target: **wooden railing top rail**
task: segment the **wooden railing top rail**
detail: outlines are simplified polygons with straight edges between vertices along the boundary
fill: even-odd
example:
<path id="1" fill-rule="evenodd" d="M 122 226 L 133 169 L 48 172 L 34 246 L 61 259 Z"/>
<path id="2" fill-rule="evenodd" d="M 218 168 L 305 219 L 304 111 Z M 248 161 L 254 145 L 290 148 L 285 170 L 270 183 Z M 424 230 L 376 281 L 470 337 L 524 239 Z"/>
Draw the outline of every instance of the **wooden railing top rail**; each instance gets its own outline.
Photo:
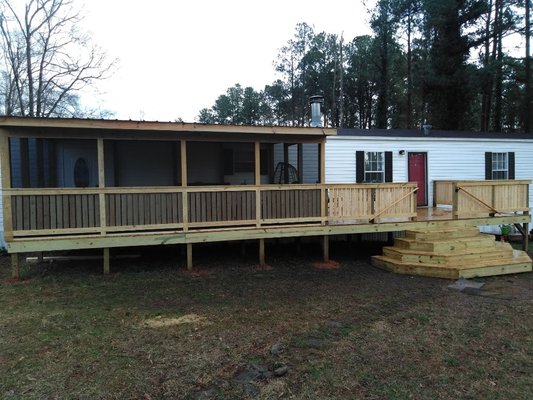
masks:
<path id="1" fill-rule="evenodd" d="M 492 186 L 496 185 L 500 186 L 515 185 L 529 185 L 533 181 L 525 179 L 526 180 L 434 180 L 435 184 L 442 183 L 459 184 L 463 186 Z"/>
<path id="2" fill-rule="evenodd" d="M 378 189 L 397 188 L 401 187 L 412 188 L 417 187 L 416 183 L 368 183 L 346 184 L 282 184 L 246 185 L 218 185 L 196 186 L 169 186 L 147 187 L 106 187 L 100 188 L 96 187 L 78 188 L 18 188 L 4 189 L 4 194 L 17 195 L 50 195 L 73 194 L 90 194 L 111 193 L 115 194 L 140 193 L 165 193 L 188 192 L 213 192 L 236 191 L 252 191 L 259 190 L 263 191 L 274 190 L 310 190 L 348 188 L 354 188 L 369 189 L 374 188 Z"/>

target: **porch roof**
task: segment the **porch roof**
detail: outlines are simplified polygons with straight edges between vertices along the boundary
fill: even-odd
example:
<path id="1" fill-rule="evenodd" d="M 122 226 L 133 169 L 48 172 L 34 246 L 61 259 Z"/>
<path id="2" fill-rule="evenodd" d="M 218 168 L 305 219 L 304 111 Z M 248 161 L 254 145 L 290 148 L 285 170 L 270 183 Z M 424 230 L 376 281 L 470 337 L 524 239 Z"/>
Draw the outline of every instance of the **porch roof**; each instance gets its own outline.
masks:
<path id="1" fill-rule="evenodd" d="M 137 135 L 155 133 L 162 135 L 174 136 L 178 134 L 184 134 L 188 136 L 218 136 L 222 135 L 235 136 L 247 135 L 251 137 L 255 135 L 265 136 L 297 136 L 318 139 L 336 134 L 336 129 L 328 128 L 295 127 L 277 126 L 257 126 L 235 125 L 209 124 L 177 122 L 144 121 L 128 120 L 85 119 L 73 118 L 46 118 L 5 116 L 0 118 L 0 128 L 14 128 L 18 131 L 24 130 L 39 131 L 43 132 L 60 129 L 64 130 L 82 132 L 88 136 L 97 136 L 96 131 L 106 131 L 106 136 L 113 131 L 120 135 L 131 132 Z"/>

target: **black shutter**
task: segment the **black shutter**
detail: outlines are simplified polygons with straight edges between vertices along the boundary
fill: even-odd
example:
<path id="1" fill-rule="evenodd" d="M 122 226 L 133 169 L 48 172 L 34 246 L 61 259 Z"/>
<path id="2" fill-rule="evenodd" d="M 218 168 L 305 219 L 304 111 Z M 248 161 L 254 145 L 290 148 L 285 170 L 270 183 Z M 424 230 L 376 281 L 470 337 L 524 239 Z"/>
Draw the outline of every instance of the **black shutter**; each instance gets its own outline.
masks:
<path id="1" fill-rule="evenodd" d="M 385 182 L 392 182 L 393 180 L 393 161 L 392 152 L 388 151 L 386 152 L 385 153 Z"/>
<path id="2" fill-rule="evenodd" d="M 508 155 L 508 179 L 514 180 L 515 178 L 515 153 L 513 152 L 509 152 Z"/>
<path id="3" fill-rule="evenodd" d="M 488 180 L 492 180 L 492 152 L 485 152 L 485 179 Z"/>
<path id="4" fill-rule="evenodd" d="M 361 184 L 364 180 L 364 151 L 356 151 L 356 182 Z"/>

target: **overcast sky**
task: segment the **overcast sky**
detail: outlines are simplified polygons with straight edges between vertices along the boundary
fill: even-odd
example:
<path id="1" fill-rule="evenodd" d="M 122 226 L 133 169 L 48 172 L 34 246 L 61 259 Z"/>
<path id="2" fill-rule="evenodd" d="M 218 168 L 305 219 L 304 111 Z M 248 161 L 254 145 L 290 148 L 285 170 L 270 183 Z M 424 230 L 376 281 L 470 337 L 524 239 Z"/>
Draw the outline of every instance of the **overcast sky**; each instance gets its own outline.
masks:
<path id="1" fill-rule="evenodd" d="M 346 41 L 358 35 L 369 33 L 369 17 L 361 0 L 271 0 L 267 1 L 239 0 L 192 0 L 188 1 L 168 0 L 79 0 L 84 6 L 86 17 L 84 22 L 85 28 L 91 32 L 95 42 L 106 50 L 110 58 L 119 58 L 118 68 L 111 78 L 98 84 L 98 94 L 85 97 L 84 102 L 114 111 L 118 119 L 137 119 L 171 121 L 180 118 L 189 123 L 195 120 L 201 108 L 212 106 L 217 97 L 236 83 L 260 90 L 276 78 L 273 62 L 280 48 L 292 37 L 297 23 L 305 22 L 313 26 L 316 32 L 324 31 L 339 35 L 343 32 Z"/>

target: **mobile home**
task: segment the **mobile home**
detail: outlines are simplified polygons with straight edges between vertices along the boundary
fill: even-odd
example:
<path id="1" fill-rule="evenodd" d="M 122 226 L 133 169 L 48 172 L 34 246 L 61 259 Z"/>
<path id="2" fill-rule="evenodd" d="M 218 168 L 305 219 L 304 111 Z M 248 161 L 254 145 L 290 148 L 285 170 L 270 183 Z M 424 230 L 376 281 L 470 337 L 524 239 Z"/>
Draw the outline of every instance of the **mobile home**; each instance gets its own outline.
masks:
<path id="1" fill-rule="evenodd" d="M 18 276 L 19 253 L 94 248 L 103 249 L 104 272 L 109 273 L 109 249 L 120 247 L 180 244 L 186 246 L 187 268 L 193 267 L 192 249 L 195 243 L 255 239 L 259 244 L 259 263 L 265 263 L 265 239 L 311 236 L 321 237 L 324 260 L 329 258 L 329 237 L 333 235 L 436 229 L 455 230 L 486 225 L 520 224 L 526 232 L 530 218 L 529 173 L 523 171 L 529 159 L 523 148 L 529 143 L 525 137 L 513 139 L 513 147 L 503 138 L 467 138 L 436 136 L 419 138 L 396 134 L 317 128 L 232 126 L 158 122 L 4 117 L 0 119 L 0 147 L 3 229 L 6 249 L 12 256 L 12 275 Z M 531 259 L 514 259 L 511 251 L 498 274 L 531 270 Z M 454 156 L 454 142 L 457 150 L 469 147 L 472 152 L 468 158 Z M 481 269 L 470 273 L 483 274 Z"/>

